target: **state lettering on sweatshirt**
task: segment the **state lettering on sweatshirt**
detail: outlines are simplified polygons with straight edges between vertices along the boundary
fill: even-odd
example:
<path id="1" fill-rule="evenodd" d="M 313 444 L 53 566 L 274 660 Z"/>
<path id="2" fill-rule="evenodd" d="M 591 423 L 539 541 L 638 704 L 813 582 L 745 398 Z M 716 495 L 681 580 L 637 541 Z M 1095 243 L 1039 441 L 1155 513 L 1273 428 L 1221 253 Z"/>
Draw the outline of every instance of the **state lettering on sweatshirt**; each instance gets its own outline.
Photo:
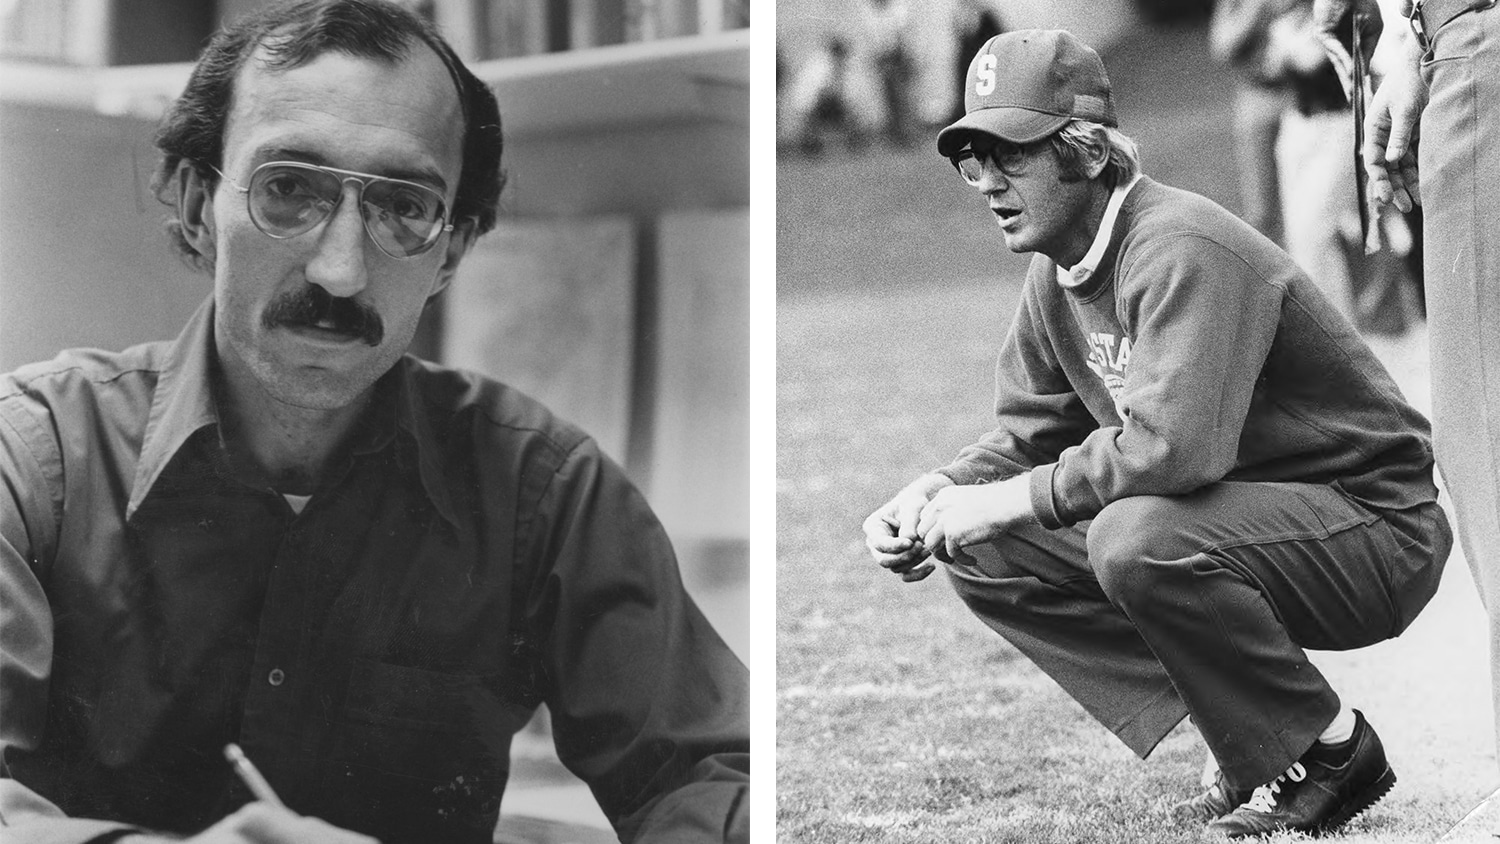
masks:
<path id="1" fill-rule="evenodd" d="M 1112 333 L 1100 332 L 1089 332 L 1088 337 L 1089 350 L 1087 358 L 1087 365 L 1101 381 L 1109 393 L 1119 415 L 1125 417 L 1120 405 L 1120 395 L 1123 390 L 1132 345 L 1129 336 L 1118 337 Z"/>

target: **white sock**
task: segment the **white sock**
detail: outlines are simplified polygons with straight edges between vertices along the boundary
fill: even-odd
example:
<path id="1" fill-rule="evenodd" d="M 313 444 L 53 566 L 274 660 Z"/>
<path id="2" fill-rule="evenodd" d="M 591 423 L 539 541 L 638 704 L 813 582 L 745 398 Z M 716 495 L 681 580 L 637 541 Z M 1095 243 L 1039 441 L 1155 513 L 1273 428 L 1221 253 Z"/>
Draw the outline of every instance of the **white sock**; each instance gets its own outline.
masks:
<path id="1" fill-rule="evenodd" d="M 1354 712 L 1346 706 L 1342 706 L 1333 720 L 1318 737 L 1319 742 L 1327 744 L 1336 744 L 1347 740 L 1352 736 L 1356 723 Z"/>

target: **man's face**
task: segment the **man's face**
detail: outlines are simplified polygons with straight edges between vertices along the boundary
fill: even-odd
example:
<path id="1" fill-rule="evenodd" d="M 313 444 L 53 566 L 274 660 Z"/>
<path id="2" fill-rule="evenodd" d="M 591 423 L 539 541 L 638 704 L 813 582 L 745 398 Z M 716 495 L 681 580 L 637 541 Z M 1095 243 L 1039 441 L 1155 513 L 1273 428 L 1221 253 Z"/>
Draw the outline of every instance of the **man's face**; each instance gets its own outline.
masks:
<path id="1" fill-rule="evenodd" d="M 249 216 L 245 195 L 221 180 L 204 217 L 215 257 L 215 333 L 219 356 L 232 387 L 257 386 L 274 400 L 302 408 L 328 410 L 351 405 L 406 351 L 427 299 L 445 285 L 463 250 L 453 235 L 443 235 L 428 252 L 404 259 L 388 257 L 366 234 L 354 182 L 344 183 L 342 198 L 331 216 L 307 232 L 277 240 L 259 230 Z M 255 56 L 238 75 L 226 129 L 222 173 L 244 187 L 257 166 L 270 161 L 297 161 L 412 181 L 433 187 L 451 208 L 461 170 L 463 124 L 457 92 L 439 57 L 421 45 L 395 65 L 331 51 L 296 69 L 268 72 Z"/>
<path id="2" fill-rule="evenodd" d="M 975 168 L 973 177 L 966 176 L 966 181 L 983 195 L 996 219 L 1008 248 L 1014 252 L 1041 252 L 1064 266 L 1071 266 L 1086 254 L 1093 237 L 1087 212 L 1092 198 L 1093 184 L 1090 180 L 1063 181 L 1060 163 L 1046 140 L 1020 146 L 977 134 L 969 141 L 976 160 L 967 163 Z"/>

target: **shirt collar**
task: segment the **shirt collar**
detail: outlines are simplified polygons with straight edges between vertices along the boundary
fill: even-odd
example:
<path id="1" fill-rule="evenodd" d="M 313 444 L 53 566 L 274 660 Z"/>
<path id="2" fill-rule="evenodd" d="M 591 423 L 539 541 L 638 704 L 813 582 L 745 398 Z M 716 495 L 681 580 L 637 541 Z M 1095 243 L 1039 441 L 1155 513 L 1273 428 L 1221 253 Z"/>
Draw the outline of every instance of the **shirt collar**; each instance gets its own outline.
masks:
<path id="1" fill-rule="evenodd" d="M 219 420 L 211 389 L 213 301 L 210 296 L 195 312 L 169 349 L 157 378 L 125 516 L 130 520 L 155 484 L 164 468 L 194 433 L 207 426 L 217 426 Z"/>
<path id="2" fill-rule="evenodd" d="M 1115 222 L 1127 195 L 1142 177 L 1139 173 L 1128 183 L 1116 187 L 1109 198 L 1106 208 L 1089 250 L 1081 260 L 1071 268 L 1065 269 L 1059 265 L 1056 269 L 1058 283 L 1065 288 L 1076 288 L 1085 284 L 1092 278 L 1105 254 L 1111 239 Z"/>
<path id="3" fill-rule="evenodd" d="M 195 312 L 169 350 L 158 375 L 125 517 L 130 520 L 160 478 L 162 472 L 195 432 L 220 423 L 213 388 L 216 354 L 213 339 L 214 306 L 211 297 Z M 408 433 L 416 458 L 418 474 L 425 493 L 439 514 L 456 528 L 458 524 L 444 478 L 437 443 L 427 414 L 423 411 L 411 373 L 419 365 L 404 357 L 377 384 L 371 412 L 356 431 L 352 451 L 357 454 L 374 452 L 389 445 L 398 429 Z"/>

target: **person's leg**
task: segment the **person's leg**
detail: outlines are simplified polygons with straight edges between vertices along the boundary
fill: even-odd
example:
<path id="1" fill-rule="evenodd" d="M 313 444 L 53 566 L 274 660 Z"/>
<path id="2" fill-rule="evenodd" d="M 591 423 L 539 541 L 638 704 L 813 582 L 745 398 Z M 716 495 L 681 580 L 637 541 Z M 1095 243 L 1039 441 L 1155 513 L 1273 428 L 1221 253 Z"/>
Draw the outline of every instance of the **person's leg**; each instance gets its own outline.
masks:
<path id="1" fill-rule="evenodd" d="M 1459 16 L 1436 34 L 1434 59 L 1423 66 L 1431 97 L 1422 117 L 1419 171 L 1424 202 L 1424 265 L 1431 350 L 1434 444 L 1439 468 L 1451 496 L 1462 547 L 1489 615 L 1492 681 L 1496 719 L 1500 726 L 1500 244 L 1492 212 L 1500 191 L 1500 6 Z"/>
<path id="2" fill-rule="evenodd" d="M 1278 244 L 1284 244 L 1285 228 L 1283 222 L 1280 173 L 1276 152 L 1283 114 L 1289 107 L 1290 99 L 1284 91 L 1272 88 L 1242 78 L 1237 80 L 1235 92 L 1235 158 L 1241 194 L 1241 210 L 1243 219 Z"/>
<path id="3" fill-rule="evenodd" d="M 902 47 L 898 46 L 879 56 L 876 61 L 881 83 L 881 89 L 885 111 L 885 134 L 888 141 L 897 146 L 905 146 L 909 116 L 909 67 Z"/>
<path id="4" fill-rule="evenodd" d="M 1339 711 L 1340 700 L 1302 649 L 1351 649 L 1381 641 L 1402 631 L 1435 591 L 1447 550 L 1447 528 L 1439 510 L 1392 520 L 1398 531 L 1327 485 L 1221 482 L 1184 496 L 1141 496 L 1111 503 L 1088 529 L 1088 559 L 1108 600 L 1121 610 L 1161 664 L 1231 785 L 1244 790 L 1270 781 L 1302 757 Z"/>
<path id="5" fill-rule="evenodd" d="M 993 543 L 968 548 L 969 558 L 946 566 L 953 587 L 977 617 L 1010 642 L 1142 758 L 1188 713 L 1161 665 L 1125 615 L 1108 602 L 1087 562 L 1083 527 L 1049 531 L 1033 526 L 1017 529 Z"/>
<path id="6" fill-rule="evenodd" d="M 1356 209 L 1346 198 L 1353 196 L 1353 173 L 1347 165 L 1347 153 L 1352 144 L 1352 126 L 1340 121 L 1338 113 L 1303 115 L 1292 109 L 1283 116 L 1276 152 L 1283 188 L 1281 212 L 1285 224 L 1284 248 L 1332 304 L 1353 322 L 1353 281 L 1343 247 L 1349 217 Z"/>

